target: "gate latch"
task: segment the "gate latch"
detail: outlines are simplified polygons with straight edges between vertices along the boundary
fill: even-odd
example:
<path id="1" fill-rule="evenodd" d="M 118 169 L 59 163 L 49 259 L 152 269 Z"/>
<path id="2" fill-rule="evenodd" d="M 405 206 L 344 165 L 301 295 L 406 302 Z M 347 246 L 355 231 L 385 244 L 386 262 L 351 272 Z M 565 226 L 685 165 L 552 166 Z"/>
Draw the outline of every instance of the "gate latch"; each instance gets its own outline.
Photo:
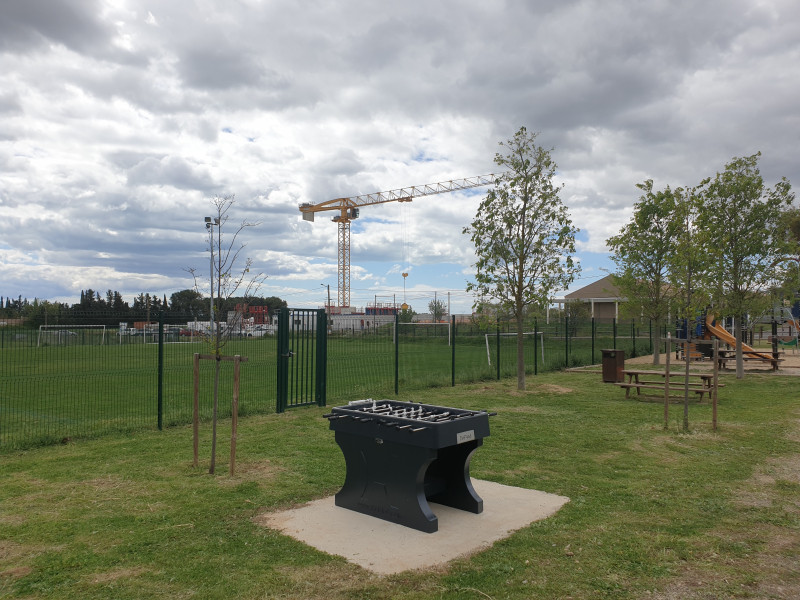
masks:
<path id="1" fill-rule="evenodd" d="M 290 349 L 287 354 L 283 354 L 280 356 L 290 358 L 294 356 L 294 354 L 292 350 Z"/>

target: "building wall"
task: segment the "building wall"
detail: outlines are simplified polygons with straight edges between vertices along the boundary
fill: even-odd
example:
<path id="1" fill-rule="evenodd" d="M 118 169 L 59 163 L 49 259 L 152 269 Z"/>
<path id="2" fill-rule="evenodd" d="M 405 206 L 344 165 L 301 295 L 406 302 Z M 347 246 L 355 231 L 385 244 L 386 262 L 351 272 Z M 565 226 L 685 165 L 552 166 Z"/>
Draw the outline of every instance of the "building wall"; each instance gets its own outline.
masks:
<path id="1" fill-rule="evenodd" d="M 594 302 L 594 319 L 611 320 L 617 316 L 615 302 Z"/>

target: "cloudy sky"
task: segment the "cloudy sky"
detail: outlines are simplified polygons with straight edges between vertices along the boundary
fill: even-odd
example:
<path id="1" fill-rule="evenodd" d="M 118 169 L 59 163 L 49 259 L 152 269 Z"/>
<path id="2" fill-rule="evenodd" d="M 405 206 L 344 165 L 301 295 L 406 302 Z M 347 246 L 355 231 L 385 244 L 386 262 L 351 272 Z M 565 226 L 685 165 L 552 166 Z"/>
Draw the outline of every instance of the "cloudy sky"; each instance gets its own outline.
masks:
<path id="1" fill-rule="evenodd" d="M 783 176 L 800 183 L 800 4 L 795 0 L 559 0 L 324 1 L 284 2 L 265 0 L 0 0 L 0 295 L 75 302 L 82 289 L 119 290 L 130 303 L 140 291 L 168 295 L 193 285 L 186 268 L 208 272 L 207 236 L 203 222 L 214 194 L 235 194 L 230 225 L 247 219 L 261 224 L 247 231 L 245 253 L 268 278 L 260 293 L 283 297 L 293 306 L 322 306 L 328 284 L 336 298 L 337 226 L 321 214 L 313 224 L 301 220 L 298 204 L 494 172 L 497 146 L 525 125 L 555 155 L 564 199 L 580 232 L 578 254 L 584 272 L 572 289 L 591 283 L 612 268 L 604 242 L 627 221 L 638 195 L 635 184 L 651 177 L 659 187 L 694 184 L 724 168 L 729 159 L 762 151 L 760 168 L 769 186 Z M 464 291 L 475 256 L 462 228 L 472 220 L 484 189 L 364 208 L 352 229 L 352 305 L 404 297 L 417 312 L 425 312 L 430 299 L 450 297 L 453 312 L 469 312 L 472 300 Z"/>

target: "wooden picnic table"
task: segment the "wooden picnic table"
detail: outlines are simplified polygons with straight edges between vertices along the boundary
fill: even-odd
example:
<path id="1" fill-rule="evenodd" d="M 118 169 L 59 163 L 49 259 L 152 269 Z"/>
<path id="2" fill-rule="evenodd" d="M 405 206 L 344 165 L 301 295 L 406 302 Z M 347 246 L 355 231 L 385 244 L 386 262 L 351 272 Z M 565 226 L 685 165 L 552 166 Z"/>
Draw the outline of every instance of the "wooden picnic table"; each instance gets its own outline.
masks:
<path id="1" fill-rule="evenodd" d="M 772 370 L 777 371 L 780 362 L 783 362 L 784 359 L 779 358 L 784 352 L 773 353 L 772 351 L 749 351 L 742 349 L 743 361 L 748 362 L 755 361 L 766 362 L 770 363 Z M 720 349 L 718 352 L 718 365 L 720 369 L 727 369 L 727 363 L 736 360 L 736 353 L 735 349 Z"/>
<path id="2" fill-rule="evenodd" d="M 664 393 L 666 385 L 667 376 L 666 372 L 657 370 L 623 369 L 622 374 L 627 378 L 627 382 L 619 382 L 615 384 L 626 390 L 626 398 L 630 396 L 630 390 L 635 389 L 638 397 L 643 389 L 657 389 Z M 710 399 L 714 386 L 714 374 L 706 372 L 690 372 L 689 377 L 698 381 L 689 381 L 689 389 L 699 396 L 698 400 L 702 401 L 703 395 L 708 394 Z M 670 371 L 670 388 L 673 384 L 672 378 L 685 378 L 685 371 Z M 684 383 L 675 381 L 674 386 L 676 390 L 684 389 Z M 640 377 L 662 378 L 659 380 L 650 380 L 640 379 Z M 725 387 L 718 383 L 716 387 Z"/>

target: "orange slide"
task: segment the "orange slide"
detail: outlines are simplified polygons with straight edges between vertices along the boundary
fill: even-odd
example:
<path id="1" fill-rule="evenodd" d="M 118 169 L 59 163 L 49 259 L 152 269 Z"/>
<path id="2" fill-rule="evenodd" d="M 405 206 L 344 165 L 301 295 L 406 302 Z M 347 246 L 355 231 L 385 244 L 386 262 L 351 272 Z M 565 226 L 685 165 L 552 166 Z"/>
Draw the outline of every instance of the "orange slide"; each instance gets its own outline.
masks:
<path id="1" fill-rule="evenodd" d="M 735 337 L 723 327 L 719 325 L 714 325 L 714 315 L 707 314 L 706 319 L 706 331 L 713 336 L 728 344 L 735 349 L 736 342 Z M 772 363 L 774 359 L 771 354 L 756 351 L 751 347 L 742 342 L 742 352 L 749 357 L 761 359 Z"/>

